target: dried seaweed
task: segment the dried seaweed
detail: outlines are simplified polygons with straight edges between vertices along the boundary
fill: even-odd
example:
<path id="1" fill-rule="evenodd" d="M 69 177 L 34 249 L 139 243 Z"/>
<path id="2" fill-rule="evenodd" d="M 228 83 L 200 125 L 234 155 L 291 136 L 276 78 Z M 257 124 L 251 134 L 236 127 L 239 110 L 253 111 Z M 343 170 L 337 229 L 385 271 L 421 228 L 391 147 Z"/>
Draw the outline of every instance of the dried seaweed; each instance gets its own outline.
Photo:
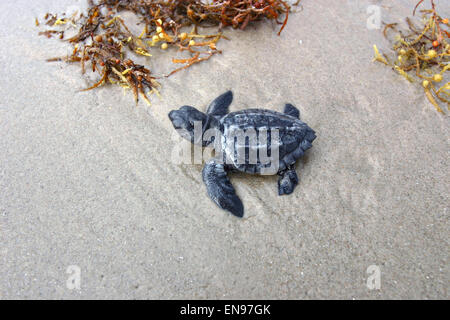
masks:
<path id="1" fill-rule="evenodd" d="M 202 0 L 101 0 L 97 1 L 89 0 L 87 13 L 79 15 L 75 14 L 70 17 L 60 18 L 56 15 L 48 14 L 44 17 L 44 24 L 55 28 L 39 33 L 50 38 L 55 35 L 73 45 L 73 53 L 67 57 L 47 59 L 50 61 L 62 61 L 79 63 L 84 74 L 89 63 L 92 70 L 100 75 L 98 82 L 83 91 L 95 89 L 108 83 L 117 84 L 132 91 L 137 104 L 140 95 L 149 104 L 148 93 L 157 93 L 160 86 L 155 77 L 149 69 L 126 58 L 127 52 L 131 51 L 139 55 L 149 57 L 158 49 L 163 51 L 175 46 L 179 51 L 188 53 L 190 57 L 186 59 L 172 59 L 173 63 L 183 65 L 168 74 L 166 78 L 197 63 L 208 60 L 213 56 L 222 52 L 216 47 L 219 41 L 226 38 L 222 33 L 222 29 L 229 26 L 244 30 L 249 23 L 266 19 L 277 21 L 281 26 L 278 35 L 282 32 L 288 20 L 289 5 L 282 0 L 211 0 L 209 2 Z M 133 12 L 139 19 L 144 28 L 140 35 L 133 34 L 119 14 L 123 11 Z M 198 34 L 198 26 L 205 27 L 217 26 L 218 30 L 215 34 Z M 66 26 L 79 28 L 76 35 L 66 39 L 65 32 Z M 36 18 L 36 26 L 40 24 Z M 280 19 L 284 14 L 284 20 Z"/>
<path id="2" fill-rule="evenodd" d="M 431 9 L 421 10 L 424 23 L 422 28 L 418 28 L 411 19 L 407 18 L 406 22 L 408 26 L 408 30 L 398 30 L 398 24 L 386 24 L 383 33 L 385 37 L 391 39 L 395 53 L 391 58 L 386 55 L 381 55 L 378 49 L 374 44 L 375 60 L 387 65 L 411 82 L 420 80 L 426 96 L 440 114 L 444 112 L 439 104 L 446 103 L 450 111 L 450 82 L 445 83 L 444 78 L 448 78 L 448 72 L 450 69 L 450 53 L 449 34 L 448 30 L 449 24 L 449 20 L 441 17 L 437 12 L 434 1 L 430 0 Z M 424 1 L 420 0 L 414 8 L 413 15 Z M 389 33 L 393 31 L 396 32 L 394 38 L 389 38 Z"/>

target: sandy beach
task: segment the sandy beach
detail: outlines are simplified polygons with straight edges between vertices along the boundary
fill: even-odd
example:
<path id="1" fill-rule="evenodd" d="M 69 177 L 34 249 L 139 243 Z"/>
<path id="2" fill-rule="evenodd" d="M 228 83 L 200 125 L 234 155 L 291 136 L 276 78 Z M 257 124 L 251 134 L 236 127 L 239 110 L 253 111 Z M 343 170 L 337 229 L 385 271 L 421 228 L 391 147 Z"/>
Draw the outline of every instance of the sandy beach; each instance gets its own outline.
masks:
<path id="1" fill-rule="evenodd" d="M 62 13 L 72 7 L 86 8 L 85 0 L 56 0 L 0 2 L 0 61 L 2 66 L 0 116 L 0 299 L 411 299 L 449 299 L 449 139 L 450 129 L 448 116 L 437 113 L 417 84 L 411 84 L 388 68 L 373 61 L 373 44 L 388 52 L 390 46 L 380 31 L 367 28 L 368 6 L 380 5 L 383 22 L 400 22 L 412 13 L 416 1 L 349 1 L 302 0 L 303 8 L 292 14 L 282 36 L 277 36 L 278 26 L 269 22 L 250 26 L 244 31 L 228 29 L 224 33 L 233 40 L 219 42 L 223 54 L 162 81 L 161 98 L 153 97 L 151 107 L 142 102 L 136 107 L 131 93 L 110 85 L 90 92 L 78 92 L 94 82 L 82 77 L 78 66 L 44 62 L 48 58 L 69 54 L 70 47 L 58 40 L 39 36 L 34 20 L 48 12 Z M 278 197 L 276 176 L 264 177 L 234 173 L 230 178 L 245 206 L 245 218 L 238 219 L 217 207 L 207 196 L 201 175 L 202 165 L 175 164 L 171 160 L 174 131 L 167 112 L 185 104 L 205 111 L 211 100 L 228 89 L 235 93 L 231 111 L 257 107 L 281 111 L 287 101 L 301 109 L 302 117 L 318 134 L 312 149 L 296 164 L 300 182 L 292 196 Z M 155 54 L 144 62 L 159 76 L 173 69 L 168 56 Z M 366 286 L 372 265 L 380 272 L 379 289 Z M 74 267 L 81 276 L 78 289 L 66 285 Z M 442 12 L 450 16 L 450 5 L 438 0 Z"/>

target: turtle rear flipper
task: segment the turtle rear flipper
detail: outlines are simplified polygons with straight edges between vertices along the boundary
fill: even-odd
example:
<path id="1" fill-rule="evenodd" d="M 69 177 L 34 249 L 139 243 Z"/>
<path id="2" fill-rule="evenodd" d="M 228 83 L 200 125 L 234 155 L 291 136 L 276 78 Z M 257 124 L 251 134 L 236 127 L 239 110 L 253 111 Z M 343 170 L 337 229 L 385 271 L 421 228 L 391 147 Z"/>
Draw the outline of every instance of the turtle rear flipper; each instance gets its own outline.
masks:
<path id="1" fill-rule="evenodd" d="M 242 202 L 236 194 L 235 190 L 227 176 L 224 165 L 213 159 L 208 162 L 205 166 L 202 173 L 204 183 L 206 183 L 207 191 L 211 199 L 221 208 L 230 212 L 234 215 L 240 218 L 243 217 L 244 211 Z"/>
<path id="2" fill-rule="evenodd" d="M 291 104 L 286 104 L 284 109 L 284 113 L 288 115 L 292 116 L 298 119 L 300 119 L 300 112 L 296 107 Z"/>
<path id="3" fill-rule="evenodd" d="M 232 103 L 233 97 L 232 91 L 227 91 L 227 92 L 221 95 L 214 100 L 213 101 L 209 106 L 207 110 L 207 114 L 216 117 L 221 117 L 225 116 L 228 112 L 228 109 L 231 103 Z"/>
<path id="4" fill-rule="evenodd" d="M 292 193 L 297 185 L 299 181 L 298 177 L 296 173 L 295 168 L 292 164 L 291 166 L 289 166 L 287 170 L 280 173 L 279 172 L 280 177 L 278 181 L 278 185 L 279 195 L 288 195 Z"/>

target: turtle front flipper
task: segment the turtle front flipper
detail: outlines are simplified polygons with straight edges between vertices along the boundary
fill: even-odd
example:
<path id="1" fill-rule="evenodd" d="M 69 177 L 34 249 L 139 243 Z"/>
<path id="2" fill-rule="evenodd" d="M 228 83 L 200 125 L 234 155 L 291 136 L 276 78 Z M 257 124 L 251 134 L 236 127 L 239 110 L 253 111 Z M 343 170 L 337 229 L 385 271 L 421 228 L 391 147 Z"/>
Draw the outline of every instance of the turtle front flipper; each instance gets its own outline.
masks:
<path id="1" fill-rule="evenodd" d="M 236 194 L 235 190 L 227 176 L 227 173 L 223 164 L 214 159 L 208 162 L 205 166 L 202 173 L 203 180 L 206 185 L 209 196 L 219 207 L 230 212 L 237 217 L 243 217 L 244 211 L 242 202 Z"/>
<path id="2" fill-rule="evenodd" d="M 278 181 L 278 185 L 279 195 L 287 195 L 291 194 L 294 190 L 299 181 L 294 165 L 288 167 L 288 169 L 280 173 L 279 172 L 280 177 Z"/>
<path id="3" fill-rule="evenodd" d="M 216 117 L 221 117 L 225 116 L 228 112 L 228 109 L 231 103 L 232 103 L 233 97 L 232 91 L 227 91 L 227 92 L 221 95 L 214 100 L 213 101 L 209 106 L 207 110 L 207 114 Z"/>
<path id="4" fill-rule="evenodd" d="M 298 119 L 300 119 L 300 112 L 296 107 L 291 104 L 286 104 L 284 109 L 284 113 L 288 115 L 292 116 Z"/>

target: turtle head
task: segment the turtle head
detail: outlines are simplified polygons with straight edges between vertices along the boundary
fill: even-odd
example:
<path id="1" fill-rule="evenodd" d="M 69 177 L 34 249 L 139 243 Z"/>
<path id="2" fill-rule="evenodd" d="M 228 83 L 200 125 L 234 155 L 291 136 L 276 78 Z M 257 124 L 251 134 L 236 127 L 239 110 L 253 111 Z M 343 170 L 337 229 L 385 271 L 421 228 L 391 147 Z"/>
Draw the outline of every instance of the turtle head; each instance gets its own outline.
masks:
<path id="1" fill-rule="evenodd" d="M 212 119 L 204 113 L 191 106 L 184 106 L 179 109 L 171 111 L 168 115 L 174 127 L 182 137 L 194 144 L 206 146 L 209 144 L 207 141 L 203 141 L 203 135 L 208 128 L 210 127 Z"/>

